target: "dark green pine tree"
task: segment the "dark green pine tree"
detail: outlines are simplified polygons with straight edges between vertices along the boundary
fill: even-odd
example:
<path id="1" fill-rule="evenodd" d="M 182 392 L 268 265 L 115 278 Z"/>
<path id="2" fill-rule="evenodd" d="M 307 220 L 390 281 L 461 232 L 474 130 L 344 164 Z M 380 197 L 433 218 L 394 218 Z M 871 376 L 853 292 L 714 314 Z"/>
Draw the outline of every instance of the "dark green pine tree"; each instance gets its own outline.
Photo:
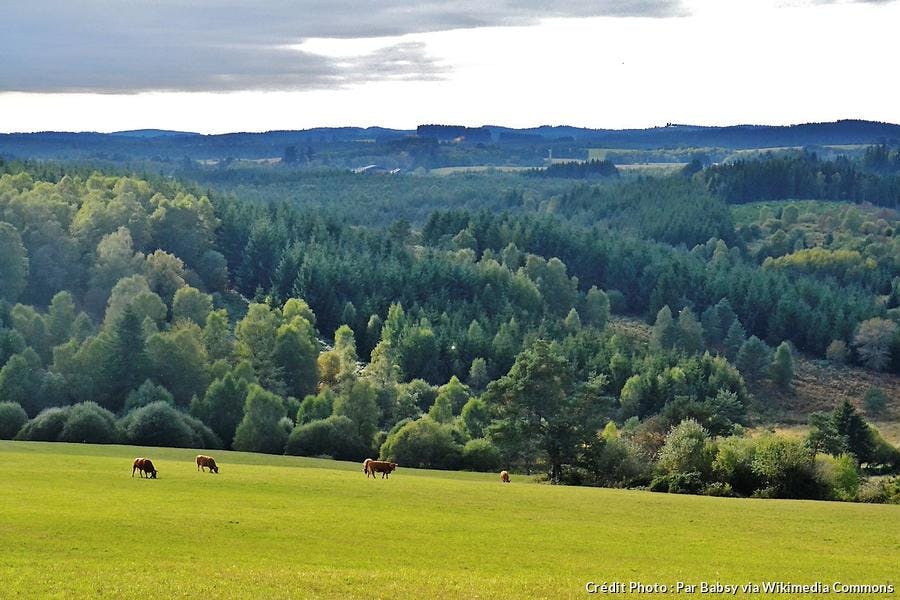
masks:
<path id="1" fill-rule="evenodd" d="M 789 346 L 786 342 L 782 342 L 777 348 L 772 362 L 770 366 L 770 376 L 773 381 L 781 387 L 786 389 L 790 387 L 792 381 L 794 376 L 794 363 L 792 354 Z"/>
<path id="2" fill-rule="evenodd" d="M 846 399 L 840 405 L 836 407 L 832 415 L 832 422 L 836 433 L 845 439 L 847 449 L 861 462 L 868 462 L 872 457 L 874 446 L 871 430 L 866 422 Z"/>
<path id="3" fill-rule="evenodd" d="M 107 394 L 102 403 L 104 407 L 115 412 L 121 410 L 128 394 L 140 386 L 149 376 L 149 363 L 145 350 L 145 339 L 141 318 L 128 305 L 107 336 L 106 353 L 102 371 L 104 376 Z"/>
<path id="4" fill-rule="evenodd" d="M 728 330 L 723 343 L 726 357 L 730 360 L 734 361 L 738 353 L 746 340 L 746 333 L 742 325 L 738 319 L 734 319 Z"/>

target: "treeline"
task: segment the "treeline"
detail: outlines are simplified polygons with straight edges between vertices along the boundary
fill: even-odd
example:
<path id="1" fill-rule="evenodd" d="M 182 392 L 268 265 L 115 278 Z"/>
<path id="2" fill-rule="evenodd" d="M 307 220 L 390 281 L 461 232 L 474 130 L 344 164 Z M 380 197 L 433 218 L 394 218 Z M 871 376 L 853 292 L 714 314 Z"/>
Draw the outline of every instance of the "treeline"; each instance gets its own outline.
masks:
<path id="1" fill-rule="evenodd" d="M 710 166 L 699 175 L 710 191 L 731 203 L 737 203 L 789 199 L 813 199 L 871 203 L 878 206 L 900 207 L 900 177 L 893 175 L 882 175 L 864 170 L 860 165 L 844 157 L 839 157 L 833 161 L 820 161 L 815 153 L 800 152 L 788 154 L 769 154 L 760 159 L 742 160 Z"/>
<path id="2" fill-rule="evenodd" d="M 551 178 L 586 179 L 606 177 L 617 177 L 620 173 L 613 162 L 606 160 L 589 160 L 584 162 L 576 161 L 557 162 L 543 168 L 528 169 L 523 175 L 530 177 Z"/>

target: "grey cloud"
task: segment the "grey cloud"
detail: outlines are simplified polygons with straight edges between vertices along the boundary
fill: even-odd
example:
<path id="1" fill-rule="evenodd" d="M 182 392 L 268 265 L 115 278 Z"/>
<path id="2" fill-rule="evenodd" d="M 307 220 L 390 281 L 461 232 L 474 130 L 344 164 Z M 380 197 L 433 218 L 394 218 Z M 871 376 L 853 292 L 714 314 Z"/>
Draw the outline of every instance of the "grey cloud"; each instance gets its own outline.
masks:
<path id="1" fill-rule="evenodd" d="M 30 0 L 0 7 L 0 91 L 132 93 L 151 90 L 207 91 L 313 89 L 381 79 L 423 80 L 440 78 L 446 67 L 427 54 L 421 43 L 401 43 L 364 56 L 337 59 L 286 48 L 309 38 L 368 38 L 476 27 L 525 25 L 547 17 L 617 16 L 669 17 L 684 14 L 680 0 L 475 0 L 411 2 L 407 0 L 102 0 Z"/>

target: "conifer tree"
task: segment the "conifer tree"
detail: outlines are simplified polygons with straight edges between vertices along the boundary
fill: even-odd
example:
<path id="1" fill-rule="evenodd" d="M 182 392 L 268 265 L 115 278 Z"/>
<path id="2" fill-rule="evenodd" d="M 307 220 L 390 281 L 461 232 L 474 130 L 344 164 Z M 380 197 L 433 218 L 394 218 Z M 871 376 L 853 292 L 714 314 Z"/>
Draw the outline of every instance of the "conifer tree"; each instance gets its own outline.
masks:
<path id="1" fill-rule="evenodd" d="M 777 384 L 783 388 L 788 388 L 793 380 L 794 374 L 794 363 L 792 354 L 789 346 L 786 342 L 782 342 L 777 348 L 772 362 L 770 368 L 770 378 Z"/>

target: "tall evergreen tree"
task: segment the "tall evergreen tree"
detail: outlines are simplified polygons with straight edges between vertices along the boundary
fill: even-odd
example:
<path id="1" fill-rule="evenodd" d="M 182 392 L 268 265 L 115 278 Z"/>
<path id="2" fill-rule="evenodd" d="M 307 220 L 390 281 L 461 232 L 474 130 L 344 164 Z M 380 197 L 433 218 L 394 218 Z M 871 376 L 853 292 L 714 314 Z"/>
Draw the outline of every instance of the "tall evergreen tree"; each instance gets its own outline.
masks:
<path id="1" fill-rule="evenodd" d="M 667 304 L 658 311 L 652 332 L 652 341 L 655 347 L 665 350 L 672 349 L 676 344 L 678 340 L 678 330 L 675 324 L 671 310 Z"/>
<path id="2" fill-rule="evenodd" d="M 746 334 L 744 328 L 738 319 L 734 319 L 728 330 L 723 343 L 726 357 L 733 362 L 736 358 L 738 353 L 743 345 L 746 341 Z"/>
<path id="3" fill-rule="evenodd" d="M 685 352 L 692 354 L 700 352 L 703 348 L 703 330 L 701 325 L 697 320 L 693 312 L 689 307 L 685 307 L 680 311 L 677 322 L 678 344 Z"/>
<path id="4" fill-rule="evenodd" d="M 784 388 L 788 388 L 790 386 L 794 376 L 794 363 L 792 354 L 789 346 L 786 342 L 782 342 L 776 349 L 773 360 L 770 367 L 770 377 L 775 383 Z"/>
<path id="5" fill-rule="evenodd" d="M 142 384 L 148 378 L 150 366 L 145 347 L 144 332 L 140 318 L 130 306 L 126 306 L 121 316 L 105 337 L 104 358 L 102 369 L 106 392 L 105 397 L 100 399 L 103 407 L 115 412 L 120 411 L 128 394 Z"/>
<path id="6" fill-rule="evenodd" d="M 735 365 L 744 377 L 750 381 L 756 381 L 762 378 L 766 373 L 767 368 L 771 363 L 771 351 L 767 345 L 761 340 L 755 336 L 751 336 L 741 347 L 738 353 L 735 361 Z"/>

